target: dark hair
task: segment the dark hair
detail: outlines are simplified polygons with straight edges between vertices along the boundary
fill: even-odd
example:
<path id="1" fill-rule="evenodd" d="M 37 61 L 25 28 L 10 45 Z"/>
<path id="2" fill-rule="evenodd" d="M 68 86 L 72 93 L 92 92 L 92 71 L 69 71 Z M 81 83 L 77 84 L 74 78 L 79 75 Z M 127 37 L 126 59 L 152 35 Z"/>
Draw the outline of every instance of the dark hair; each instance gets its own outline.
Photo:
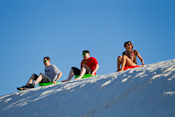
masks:
<path id="1" fill-rule="evenodd" d="M 88 53 L 90 52 L 88 50 L 84 50 L 83 53 L 85 52 Z"/>
<path id="2" fill-rule="evenodd" d="M 131 42 L 132 48 L 134 47 L 131 41 L 128 41 L 124 43 L 124 47 L 126 48 L 126 46 L 129 42 L 130 44 Z"/>
<path id="3" fill-rule="evenodd" d="M 45 57 L 42 59 L 46 59 L 50 61 L 50 57 Z"/>

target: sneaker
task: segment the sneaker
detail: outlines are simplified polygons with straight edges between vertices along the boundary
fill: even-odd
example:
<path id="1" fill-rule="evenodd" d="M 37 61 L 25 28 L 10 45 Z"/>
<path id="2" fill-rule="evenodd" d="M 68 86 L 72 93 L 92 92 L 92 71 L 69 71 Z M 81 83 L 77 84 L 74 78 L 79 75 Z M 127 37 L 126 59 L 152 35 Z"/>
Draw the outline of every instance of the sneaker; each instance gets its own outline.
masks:
<path id="1" fill-rule="evenodd" d="M 30 86 L 26 86 L 26 88 L 34 88 L 34 85 L 32 84 L 28 85 Z"/>
<path id="2" fill-rule="evenodd" d="M 21 87 L 17 87 L 17 89 L 21 91 L 22 90 L 28 89 L 27 88 L 27 86 L 23 86 Z"/>

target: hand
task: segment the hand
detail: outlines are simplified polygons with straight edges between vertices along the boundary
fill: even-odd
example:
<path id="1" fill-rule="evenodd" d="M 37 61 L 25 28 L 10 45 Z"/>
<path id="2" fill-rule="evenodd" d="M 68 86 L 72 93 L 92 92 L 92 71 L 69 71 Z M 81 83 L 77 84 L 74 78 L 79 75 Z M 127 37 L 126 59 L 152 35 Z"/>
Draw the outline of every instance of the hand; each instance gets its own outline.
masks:
<path id="1" fill-rule="evenodd" d="M 96 73 L 92 72 L 92 76 L 96 75 L 94 74 Z"/>
<path id="2" fill-rule="evenodd" d="M 143 62 L 142 65 L 145 65 Z"/>
<path id="3" fill-rule="evenodd" d="M 56 84 L 57 81 L 53 81 L 53 84 Z"/>

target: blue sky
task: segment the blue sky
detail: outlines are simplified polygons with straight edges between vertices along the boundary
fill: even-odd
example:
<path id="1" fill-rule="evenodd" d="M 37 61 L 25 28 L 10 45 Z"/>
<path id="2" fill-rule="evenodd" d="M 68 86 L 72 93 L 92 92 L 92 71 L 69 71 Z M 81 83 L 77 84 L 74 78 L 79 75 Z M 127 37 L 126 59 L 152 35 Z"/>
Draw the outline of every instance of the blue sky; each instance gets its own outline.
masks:
<path id="1" fill-rule="evenodd" d="M 61 81 L 67 79 L 70 70 L 72 66 L 79 67 L 82 59 L 82 51 L 86 49 L 90 50 L 91 55 L 97 59 L 100 67 L 97 73 L 99 75 L 107 74 L 115 72 L 117 69 L 117 58 L 125 49 L 123 46 L 124 42 L 128 41 L 132 41 L 134 47 L 140 54 L 144 60 L 145 64 L 149 64 L 172 59 L 175 58 L 174 50 L 175 36 L 175 0 L 93 0 L 36 0 L 38 1 L 30 0 L 31 1 L 23 0 L 7 0 L 5 1 L 0 1 L 0 37 L 1 41 L 0 46 L 0 55 L 1 65 L 0 69 L 1 75 L 0 96 L 10 93 L 17 92 L 16 87 L 25 85 L 28 80 L 33 73 L 39 74 L 44 72 L 43 57 L 48 56 L 51 58 L 51 63 L 55 65 L 63 72 L 63 76 L 58 80 Z M 137 58 L 138 64 L 142 63 Z"/>

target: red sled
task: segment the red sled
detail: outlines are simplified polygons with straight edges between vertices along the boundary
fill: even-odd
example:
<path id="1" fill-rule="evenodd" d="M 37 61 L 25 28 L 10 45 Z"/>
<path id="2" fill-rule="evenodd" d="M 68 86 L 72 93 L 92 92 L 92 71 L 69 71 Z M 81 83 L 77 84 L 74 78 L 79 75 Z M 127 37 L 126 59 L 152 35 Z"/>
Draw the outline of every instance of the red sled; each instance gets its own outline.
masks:
<path id="1" fill-rule="evenodd" d="M 128 66 L 124 67 L 124 70 L 130 69 L 138 67 L 141 67 L 143 65 L 138 65 L 134 66 Z"/>

